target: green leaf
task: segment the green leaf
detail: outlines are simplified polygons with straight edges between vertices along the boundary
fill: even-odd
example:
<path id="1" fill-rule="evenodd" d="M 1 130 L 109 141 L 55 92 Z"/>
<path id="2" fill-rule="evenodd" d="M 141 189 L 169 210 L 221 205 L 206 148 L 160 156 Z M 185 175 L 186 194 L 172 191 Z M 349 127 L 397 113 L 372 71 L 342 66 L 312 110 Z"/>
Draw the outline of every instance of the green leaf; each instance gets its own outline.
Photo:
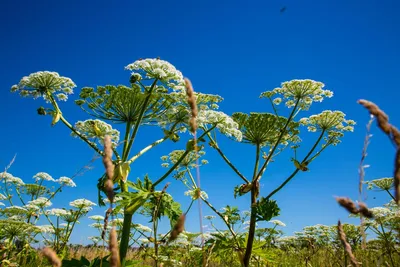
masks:
<path id="1" fill-rule="evenodd" d="M 270 200 L 266 198 L 262 197 L 257 203 L 256 208 L 255 206 L 256 212 L 256 221 L 268 221 L 272 219 L 274 217 L 279 216 L 280 209 L 279 208 L 275 200 Z"/>

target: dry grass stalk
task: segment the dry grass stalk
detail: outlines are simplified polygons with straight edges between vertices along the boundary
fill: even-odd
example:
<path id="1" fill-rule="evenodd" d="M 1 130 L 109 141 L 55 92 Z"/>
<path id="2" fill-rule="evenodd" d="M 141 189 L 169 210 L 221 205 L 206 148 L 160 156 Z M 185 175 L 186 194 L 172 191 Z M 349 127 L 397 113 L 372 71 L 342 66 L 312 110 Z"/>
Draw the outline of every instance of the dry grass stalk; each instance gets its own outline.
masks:
<path id="1" fill-rule="evenodd" d="M 389 118 L 377 105 L 372 102 L 362 99 L 357 102 L 362 105 L 373 115 L 377 118 L 378 127 L 389 137 L 396 146 L 397 151 L 396 152 L 395 164 L 394 169 L 394 174 L 395 196 L 395 200 L 398 205 L 400 205 L 400 150 L 400 131 L 394 126 L 389 123 Z"/>
<path id="2" fill-rule="evenodd" d="M 336 201 L 344 208 L 349 212 L 353 214 L 358 214 L 359 212 L 355 204 L 350 198 L 346 197 L 336 197 Z"/>
<path id="3" fill-rule="evenodd" d="M 170 234 L 169 242 L 170 242 L 176 239 L 180 233 L 182 233 L 184 229 L 185 215 L 186 214 L 182 214 L 177 221 L 177 222 L 174 227 Z"/>
<path id="4" fill-rule="evenodd" d="M 119 251 L 118 246 L 117 235 L 115 227 L 114 226 L 110 232 L 109 249 L 111 253 L 110 260 L 109 259 L 110 265 L 110 267 L 119 267 L 120 265 Z"/>
<path id="5" fill-rule="evenodd" d="M 113 203 L 114 197 L 114 192 L 113 190 L 114 184 L 112 180 L 114 175 L 114 165 L 112 161 L 112 155 L 113 153 L 112 148 L 112 144 L 110 136 L 106 135 L 104 138 L 104 150 L 103 163 L 106 170 L 107 179 L 104 186 L 107 196 L 110 201 L 110 203 Z"/>
<path id="6" fill-rule="evenodd" d="M 191 117 L 189 123 L 190 129 L 191 127 L 191 132 L 193 133 L 197 130 L 198 124 L 197 126 L 196 118 L 198 114 L 198 111 L 195 97 L 193 88 L 191 83 L 189 79 L 185 78 L 185 84 L 187 97 L 187 101 L 190 107 L 191 111 Z"/>
<path id="7" fill-rule="evenodd" d="M 352 252 L 352 250 L 350 244 L 347 242 L 345 234 L 341 223 L 339 219 L 338 224 L 338 235 L 345 249 L 345 250 L 349 256 L 351 262 L 353 266 L 360 266 L 359 262 L 356 259 Z"/>
<path id="8" fill-rule="evenodd" d="M 372 215 L 367 209 L 365 204 L 361 202 L 362 200 L 363 193 L 362 188 L 363 190 L 363 184 L 365 176 L 365 168 L 369 167 L 369 165 L 365 165 L 364 163 L 365 159 L 367 156 L 367 150 L 368 146 L 370 143 L 370 139 L 372 136 L 372 134 L 370 134 L 370 130 L 375 117 L 371 114 L 370 117 L 371 117 L 366 127 L 366 131 L 367 131 L 364 141 L 363 149 L 362 151 L 362 155 L 359 166 L 359 210 L 361 214 L 367 217 Z M 364 217 L 360 215 L 360 230 L 362 238 L 362 242 L 361 247 L 362 249 L 366 249 L 366 236 L 364 226 L 365 222 L 364 221 Z M 363 198 L 366 199 L 366 196 Z"/>
<path id="9" fill-rule="evenodd" d="M 54 267 L 60 267 L 62 266 L 62 262 L 61 261 L 57 255 L 54 250 L 48 247 L 46 247 L 42 249 L 42 251 L 43 255 L 47 258 L 52 265 Z"/>
<path id="10" fill-rule="evenodd" d="M 395 159 L 394 178 L 395 196 L 396 202 L 399 206 L 400 202 L 400 148 L 397 148 Z"/>
<path id="11" fill-rule="evenodd" d="M 358 204 L 359 208 L 359 213 L 363 215 L 365 217 L 370 219 L 374 217 L 373 216 L 372 212 L 368 209 L 367 205 L 363 202 L 359 202 Z"/>
<path id="12" fill-rule="evenodd" d="M 104 241 L 106 232 L 108 225 L 109 217 L 112 212 L 112 208 L 110 206 L 106 212 L 104 220 L 103 229 L 101 235 L 101 237 Z"/>

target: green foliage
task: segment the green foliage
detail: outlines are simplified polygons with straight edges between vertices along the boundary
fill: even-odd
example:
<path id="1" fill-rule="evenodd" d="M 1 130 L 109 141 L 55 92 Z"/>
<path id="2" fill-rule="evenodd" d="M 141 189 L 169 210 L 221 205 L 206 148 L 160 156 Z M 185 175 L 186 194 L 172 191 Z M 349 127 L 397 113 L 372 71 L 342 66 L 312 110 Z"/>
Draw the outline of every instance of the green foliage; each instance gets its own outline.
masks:
<path id="1" fill-rule="evenodd" d="M 274 145 L 277 141 L 285 124 L 286 124 L 288 119 L 284 117 L 275 115 L 270 113 L 259 113 L 251 112 L 250 115 L 243 113 L 237 112 L 232 115 L 233 119 L 239 124 L 239 128 L 243 133 L 243 142 L 253 144 L 255 145 L 268 146 Z M 284 143 L 288 141 L 293 139 L 299 132 L 298 128 L 299 124 L 295 122 L 291 121 L 287 127 L 284 136 L 279 143 Z"/>
<path id="2" fill-rule="evenodd" d="M 275 200 L 271 200 L 263 197 L 261 199 L 257 201 L 257 203 L 256 207 L 254 207 L 256 210 L 256 221 L 268 221 L 272 219 L 274 217 L 279 216 L 280 209 L 279 208 Z"/>

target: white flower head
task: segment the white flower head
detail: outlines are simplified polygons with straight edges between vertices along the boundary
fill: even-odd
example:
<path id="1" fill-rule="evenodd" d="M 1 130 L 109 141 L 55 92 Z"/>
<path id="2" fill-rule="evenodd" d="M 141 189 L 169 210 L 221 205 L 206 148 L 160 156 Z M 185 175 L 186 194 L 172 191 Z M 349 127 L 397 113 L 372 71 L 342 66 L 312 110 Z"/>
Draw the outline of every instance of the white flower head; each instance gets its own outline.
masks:
<path id="1" fill-rule="evenodd" d="M 51 201 L 47 198 L 43 197 L 40 197 L 36 199 L 28 202 L 28 204 L 30 204 L 38 206 L 42 208 L 51 206 L 52 205 Z"/>
<path id="2" fill-rule="evenodd" d="M 61 177 L 57 180 L 55 181 L 57 182 L 61 184 L 61 185 L 65 185 L 71 187 L 76 187 L 76 185 L 72 179 L 64 176 L 62 177 Z"/>
<path id="3" fill-rule="evenodd" d="M 283 221 L 277 220 L 271 220 L 268 222 L 275 224 L 275 225 L 284 227 L 287 225 L 282 222 Z"/>
<path id="4" fill-rule="evenodd" d="M 11 183 L 15 185 L 15 186 L 19 186 L 24 185 L 24 183 L 21 178 L 15 177 L 11 174 L 6 172 L 1 172 L 0 175 L 0 180 L 5 180 L 6 183 Z"/>
<path id="5" fill-rule="evenodd" d="M 325 85 L 321 82 L 316 81 L 308 79 L 295 79 L 287 82 L 283 82 L 280 87 L 270 91 L 263 92 L 260 97 L 265 97 L 270 98 L 274 96 L 280 96 L 273 100 L 274 104 L 279 104 L 282 100 L 286 101 L 285 105 L 290 108 L 296 105 L 303 110 L 308 110 L 310 106 L 313 102 L 322 102 L 324 98 L 328 97 L 329 98 L 333 96 L 332 91 L 323 89 Z"/>
<path id="6" fill-rule="evenodd" d="M 89 200 L 85 199 L 78 199 L 69 203 L 70 206 L 74 207 L 83 211 L 88 211 L 92 209 L 92 206 L 96 206 L 97 205 Z"/>
<path id="7" fill-rule="evenodd" d="M 55 232 L 54 228 L 50 225 L 40 225 L 42 226 L 37 226 L 40 230 L 42 233 L 47 234 L 54 234 Z"/>
<path id="8" fill-rule="evenodd" d="M 96 120 L 89 119 L 84 121 L 79 121 L 75 124 L 74 128 L 79 131 L 82 135 L 89 139 L 98 139 L 101 144 L 103 144 L 104 137 L 107 135 L 110 136 L 111 140 L 114 145 L 116 145 L 119 141 L 120 134 L 118 130 L 113 129 L 111 125 L 101 120 L 95 119 Z M 72 136 L 76 137 L 75 133 L 71 133 Z"/>
<path id="9" fill-rule="evenodd" d="M 89 219 L 97 221 L 104 221 L 104 216 L 98 215 L 92 215 L 94 216 L 89 216 Z"/>
<path id="10" fill-rule="evenodd" d="M 201 124 L 205 125 L 209 124 L 214 125 L 216 125 L 216 128 L 219 129 L 222 134 L 224 134 L 229 137 L 234 137 L 239 143 L 242 139 L 242 132 L 238 129 L 239 125 L 232 118 L 226 114 L 222 112 L 213 110 L 201 110 L 198 114 L 197 118 L 197 122 L 200 126 Z"/>
<path id="11" fill-rule="evenodd" d="M 146 59 L 141 59 L 134 62 L 126 66 L 125 69 L 133 71 L 133 76 L 136 73 L 140 74 L 143 73 L 147 78 L 156 79 L 161 81 L 166 84 L 175 91 L 184 91 L 185 89 L 184 81 L 182 73 L 175 68 L 172 64 L 166 61 L 158 59 L 153 59 L 150 58 Z"/>
<path id="12" fill-rule="evenodd" d="M 204 191 L 200 191 L 200 189 L 198 188 L 195 189 L 186 191 L 184 194 L 187 196 L 189 196 L 194 200 L 198 199 L 200 197 L 204 199 L 208 199 L 208 194 Z"/>
<path id="13" fill-rule="evenodd" d="M 95 223 L 93 223 L 88 226 L 94 228 L 99 229 L 103 229 L 104 226 L 103 223 L 97 222 Z"/>
<path id="14" fill-rule="evenodd" d="M 46 211 L 44 212 L 48 215 L 50 215 L 58 217 L 62 216 L 66 216 L 70 215 L 70 212 L 64 209 L 54 208 Z"/>
<path id="15" fill-rule="evenodd" d="M 152 229 L 149 227 L 139 224 L 134 224 L 133 227 L 134 228 L 138 230 L 139 231 L 144 232 L 148 232 L 148 233 L 152 232 Z"/>
<path id="16" fill-rule="evenodd" d="M 19 92 L 22 97 L 32 97 L 36 99 L 41 96 L 47 100 L 47 94 L 52 94 L 58 92 L 57 98 L 60 100 L 66 101 L 69 94 L 73 93 L 72 89 L 76 87 L 75 83 L 69 78 L 60 76 L 57 72 L 43 71 L 38 71 L 40 72 L 33 73 L 28 76 L 23 77 L 18 84 L 11 87 L 11 92 Z"/>
<path id="17" fill-rule="evenodd" d="M 55 181 L 48 173 L 42 172 L 40 172 L 33 176 L 33 177 L 35 180 L 37 182 L 41 180 L 47 181 L 51 181 L 55 182 Z"/>

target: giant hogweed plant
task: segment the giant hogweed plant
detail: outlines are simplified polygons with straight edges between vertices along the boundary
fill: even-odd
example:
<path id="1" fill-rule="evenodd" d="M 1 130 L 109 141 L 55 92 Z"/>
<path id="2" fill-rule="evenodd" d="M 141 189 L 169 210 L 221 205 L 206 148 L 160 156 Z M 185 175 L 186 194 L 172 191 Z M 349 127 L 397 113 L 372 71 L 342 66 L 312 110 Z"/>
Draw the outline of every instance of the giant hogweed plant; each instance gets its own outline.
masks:
<path id="1" fill-rule="evenodd" d="M 121 85 L 108 85 L 95 88 L 86 87 L 82 88 L 75 103 L 93 118 L 73 123 L 68 121 L 60 106 L 58 101 L 67 101 L 68 97 L 76 86 L 70 78 L 64 77 L 55 72 L 41 71 L 22 78 L 20 82 L 11 88 L 11 92 L 19 92 L 22 97 L 43 98 L 47 104 L 46 107 L 39 107 L 37 111 L 39 115 L 50 115 L 52 119 L 51 125 L 61 123 L 72 131 L 72 136 L 79 138 L 100 155 L 104 155 L 100 147 L 105 135 L 110 136 L 114 144 L 113 146 L 115 171 L 113 179 L 116 193 L 120 194 L 124 217 L 121 238 L 120 251 L 121 261 L 125 258 L 128 248 L 132 217 L 135 212 L 158 194 L 154 189 L 166 179 L 186 156 L 196 148 L 194 137 L 186 143 L 185 151 L 174 165 L 155 181 L 149 179 L 134 183 L 128 180 L 128 176 L 131 171 L 131 165 L 146 152 L 168 140 L 175 142 L 180 140 L 179 133 L 184 133 L 189 127 L 190 109 L 187 103 L 184 80 L 181 72 L 168 62 L 158 59 L 141 59 L 125 67 L 132 72 L 129 86 Z M 198 119 L 202 126 L 198 132 L 198 140 L 203 140 L 206 135 L 215 128 L 229 136 L 234 135 L 241 139 L 241 133 L 237 130 L 237 126 L 230 117 L 221 112 L 215 110 L 222 99 L 220 96 L 199 93 L 195 93 L 195 97 L 199 110 Z M 134 152 L 133 145 L 140 127 L 149 125 L 156 126 L 160 129 L 161 138 Z M 99 205 L 103 204 L 104 183 L 106 179 L 106 173 L 99 180 L 98 184 L 99 192 Z M 122 137 L 119 131 L 113 129 L 112 124 L 124 124 L 125 130 Z"/>
<path id="2" fill-rule="evenodd" d="M 260 97 L 268 99 L 272 106 L 273 113 L 259 113 L 253 112 L 249 114 L 237 112 L 231 116 L 238 125 L 243 137 L 242 143 L 255 146 L 255 157 L 254 168 L 250 176 L 245 176 L 228 158 L 219 146 L 215 137 L 211 132 L 206 135 L 210 142 L 210 146 L 215 149 L 227 164 L 243 182 L 234 189 L 235 196 L 242 196 L 250 192 L 250 207 L 251 211 L 246 248 L 237 250 L 243 266 L 250 266 L 257 221 L 267 221 L 278 215 L 279 209 L 276 202 L 272 198 L 300 172 L 308 171 L 310 163 L 316 159 L 327 147 L 337 145 L 344 133 L 353 130 L 354 121 L 345 119 L 345 114 L 340 111 L 333 111 L 327 110 L 315 115 L 297 120 L 298 114 L 304 111 L 308 111 L 313 102 L 320 102 L 333 96 L 332 92 L 324 89 L 324 83 L 309 80 L 294 80 L 282 83 L 281 87 L 270 91 L 263 92 Z M 260 197 L 260 182 L 269 164 L 273 161 L 287 148 L 294 150 L 294 158 L 290 159 L 294 162 L 294 170 L 278 187 L 272 190 L 264 197 Z M 307 127 L 308 132 L 315 132 L 317 136 L 313 145 L 309 149 L 304 148 L 304 157 L 300 159 L 300 147 L 302 150 L 299 127 Z M 283 101 L 289 110 L 289 115 L 284 117 L 278 107 Z"/>
<path id="3" fill-rule="evenodd" d="M 19 260 L 22 265 L 26 263 L 28 254 L 32 256 L 36 254 L 31 246 L 36 243 L 41 242 L 45 245 L 53 247 L 60 255 L 65 256 L 67 245 L 74 229 L 79 220 L 89 212 L 94 203 L 85 199 L 78 199 L 70 202 L 71 208 L 51 208 L 53 199 L 66 187 L 77 187 L 72 179 L 65 176 L 55 179 L 45 172 L 40 172 L 33 176 L 34 182 L 30 183 L 26 183 L 20 178 L 16 177 L 5 171 L 0 174 L 0 217 L 0 232 L 1 242 L 5 244 L 6 250 L 7 260 L 15 258 L 15 262 Z"/>

